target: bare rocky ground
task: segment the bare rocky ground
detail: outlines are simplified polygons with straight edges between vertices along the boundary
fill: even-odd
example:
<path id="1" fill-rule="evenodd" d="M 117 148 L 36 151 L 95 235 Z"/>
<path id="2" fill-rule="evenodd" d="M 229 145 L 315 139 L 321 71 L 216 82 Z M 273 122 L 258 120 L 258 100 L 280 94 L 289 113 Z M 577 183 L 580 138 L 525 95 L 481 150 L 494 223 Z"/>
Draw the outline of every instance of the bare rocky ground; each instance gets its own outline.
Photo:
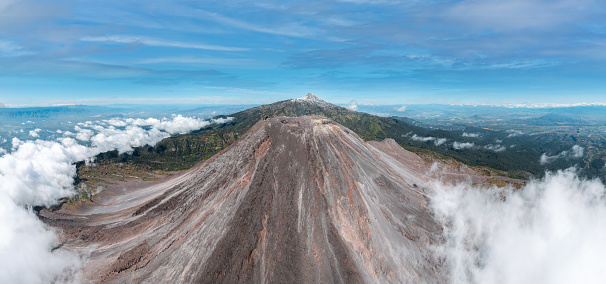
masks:
<path id="1" fill-rule="evenodd" d="M 437 167 L 400 147 L 395 141 L 365 142 L 354 133 L 330 120 L 318 117 L 276 117 L 260 121 L 245 135 L 225 150 L 191 169 L 158 182 L 124 186 L 124 191 L 115 190 L 80 210 L 41 211 L 40 215 L 46 223 L 62 230 L 65 243 L 60 249 L 77 251 L 90 255 L 81 276 L 84 282 L 139 283 L 370 283 L 378 282 L 409 283 L 446 283 L 440 260 L 432 254 L 431 247 L 441 241 L 441 227 L 434 219 L 428 207 L 428 196 L 433 181 L 446 182 L 467 181 L 482 183 L 488 179 L 463 166 L 446 166 Z"/>

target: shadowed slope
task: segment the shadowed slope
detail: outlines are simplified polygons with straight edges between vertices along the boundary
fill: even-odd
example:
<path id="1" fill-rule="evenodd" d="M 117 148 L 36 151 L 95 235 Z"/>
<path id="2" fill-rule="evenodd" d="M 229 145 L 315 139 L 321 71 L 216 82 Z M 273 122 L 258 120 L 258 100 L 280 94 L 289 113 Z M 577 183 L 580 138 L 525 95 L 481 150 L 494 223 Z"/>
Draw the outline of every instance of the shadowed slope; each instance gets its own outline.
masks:
<path id="1" fill-rule="evenodd" d="M 180 176 L 158 185 L 115 197 L 100 209 L 77 215 L 43 211 L 47 223 L 63 228 L 69 250 L 96 244 L 83 275 L 87 281 L 149 282 L 256 283 L 349 283 L 385 281 L 392 282 L 444 282 L 437 260 L 433 259 L 426 246 L 439 241 L 440 227 L 430 215 L 424 192 L 431 178 L 423 174 L 429 171 L 429 166 L 415 155 L 404 150 L 392 140 L 366 143 L 351 131 L 327 119 L 306 117 L 300 118 L 277 117 L 261 121 L 229 148 Z M 456 179 L 458 172 L 446 173 Z M 464 172 L 460 175 L 467 178 L 470 173 Z"/>

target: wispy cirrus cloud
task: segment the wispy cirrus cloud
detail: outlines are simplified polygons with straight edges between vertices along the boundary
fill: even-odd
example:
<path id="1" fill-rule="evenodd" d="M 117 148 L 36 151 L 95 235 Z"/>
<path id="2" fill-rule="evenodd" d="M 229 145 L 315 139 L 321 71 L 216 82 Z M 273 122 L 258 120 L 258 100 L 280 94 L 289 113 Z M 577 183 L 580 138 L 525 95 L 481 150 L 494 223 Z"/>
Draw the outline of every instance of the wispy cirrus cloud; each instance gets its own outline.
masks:
<path id="1" fill-rule="evenodd" d="M 15 57 L 34 54 L 34 52 L 26 50 L 26 48 L 12 41 L 0 40 L 0 57 Z"/>
<path id="2" fill-rule="evenodd" d="M 80 41 L 91 42 L 100 42 L 112 44 L 138 44 L 150 46 L 171 47 L 180 48 L 209 50 L 226 51 L 245 51 L 249 50 L 248 48 L 234 47 L 204 44 L 165 40 L 151 38 L 139 36 L 119 35 L 115 35 L 111 36 L 86 36 L 81 38 Z"/>
<path id="3" fill-rule="evenodd" d="M 145 59 L 138 62 L 141 64 L 154 64 L 171 63 L 194 64 L 199 64 L 222 65 L 228 65 L 241 66 L 247 64 L 251 64 L 256 61 L 252 59 L 243 59 L 225 58 L 203 57 L 160 57 L 158 58 L 153 58 Z"/>
<path id="4" fill-rule="evenodd" d="M 319 30 L 313 27 L 295 22 L 290 22 L 280 26 L 275 26 L 267 27 L 253 23 L 247 22 L 224 16 L 217 13 L 202 11 L 196 11 L 208 18 L 209 19 L 224 25 L 246 30 L 263 33 L 295 37 L 309 37 L 318 34 Z"/>

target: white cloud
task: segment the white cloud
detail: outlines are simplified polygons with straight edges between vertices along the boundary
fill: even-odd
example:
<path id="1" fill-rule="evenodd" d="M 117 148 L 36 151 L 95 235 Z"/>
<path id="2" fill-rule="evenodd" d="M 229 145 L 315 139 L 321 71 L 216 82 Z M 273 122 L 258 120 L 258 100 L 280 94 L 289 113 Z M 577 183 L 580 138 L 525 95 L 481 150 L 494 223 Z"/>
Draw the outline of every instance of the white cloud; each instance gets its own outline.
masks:
<path id="1" fill-rule="evenodd" d="M 78 126 L 75 126 L 74 128 L 77 133 L 76 135 L 76 139 L 83 141 L 89 141 L 92 135 L 93 135 L 93 131 L 89 129 L 82 128 Z"/>
<path id="2" fill-rule="evenodd" d="M 463 142 L 459 142 L 455 141 L 453 144 L 453 148 L 459 150 L 470 148 L 473 148 L 475 145 L 475 143 Z"/>
<path id="3" fill-rule="evenodd" d="M 435 146 L 438 146 L 443 144 L 448 140 L 445 138 L 427 137 L 417 136 L 415 133 L 411 138 L 411 140 L 416 141 L 423 141 L 421 142 L 433 141 Z"/>
<path id="4" fill-rule="evenodd" d="M 446 138 L 437 138 L 434 143 L 437 146 L 444 144 L 447 140 Z"/>
<path id="5" fill-rule="evenodd" d="M 64 138 L 60 142 L 39 140 L 33 141 L 23 141 L 13 138 L 13 151 L 0 158 L 0 193 L 8 196 L 18 204 L 37 206 L 51 206 L 60 198 L 67 196 L 71 193 L 72 178 L 75 174 L 75 168 L 72 163 L 86 159 L 95 155 L 97 151 L 78 144 L 74 139 Z"/>
<path id="6" fill-rule="evenodd" d="M 199 64 L 222 65 L 220 66 L 229 65 L 245 66 L 246 64 L 251 65 L 255 63 L 255 61 L 251 59 L 239 59 L 212 57 L 160 57 L 158 58 L 151 58 L 143 60 L 138 63 L 143 64 L 148 64 L 171 63 L 195 64 Z"/>
<path id="7" fill-rule="evenodd" d="M 541 165 L 545 164 L 550 163 L 558 159 L 563 158 L 582 158 L 584 153 L 584 148 L 578 145 L 574 145 L 569 151 L 562 151 L 562 152 L 558 154 L 553 156 L 549 156 L 545 153 L 542 154 L 539 161 Z"/>
<path id="8" fill-rule="evenodd" d="M 497 145 L 489 144 L 484 146 L 485 149 L 494 151 L 495 152 L 501 152 L 506 150 L 506 147 L 498 144 Z"/>
<path id="9" fill-rule="evenodd" d="M 57 245 L 58 241 L 54 232 L 42 224 L 31 210 L 31 206 L 49 206 L 55 204 L 58 199 L 72 194 L 73 177 L 76 172 L 74 162 L 85 159 L 93 153 L 87 147 L 77 144 L 75 140 L 68 138 L 60 142 L 38 140 L 25 142 L 15 138 L 13 142 L 13 151 L 0 157 L 0 224 L 0 283 L 45 283 L 78 269 L 80 262 L 78 255 L 62 251 L 51 252 L 51 248 Z"/>
<path id="10" fill-rule="evenodd" d="M 396 109 L 396 111 L 400 112 L 404 112 L 407 108 L 407 106 L 405 105 L 402 106 Z"/>
<path id="11" fill-rule="evenodd" d="M 30 132 L 29 130 L 29 135 L 32 137 L 36 138 L 40 136 L 39 135 L 36 131 L 31 130 Z"/>
<path id="12" fill-rule="evenodd" d="M 21 46 L 13 42 L 4 40 L 0 40 L 0 58 L 3 57 L 15 57 L 19 56 L 32 54 L 32 52 L 27 51 Z"/>
<path id="13" fill-rule="evenodd" d="M 101 42 L 117 44 L 139 44 L 151 46 L 174 47 L 179 48 L 200 49 L 207 50 L 230 51 L 246 51 L 250 49 L 245 48 L 229 47 L 213 45 L 180 42 L 176 41 L 168 41 L 138 36 L 116 35 L 113 36 L 101 36 L 97 37 L 89 36 L 81 38 L 81 41 L 94 42 Z"/>
<path id="14" fill-rule="evenodd" d="M 476 138 L 480 137 L 480 133 L 468 133 L 464 132 L 462 135 L 462 137 L 465 137 Z"/>
<path id="15" fill-rule="evenodd" d="M 580 158 L 582 157 L 584 152 L 584 148 L 578 145 L 574 145 L 571 150 L 571 157 L 576 158 Z"/>
<path id="16" fill-rule="evenodd" d="M 153 145 L 165 138 L 175 134 L 182 134 L 202 128 L 212 123 L 224 123 L 229 121 L 233 118 L 221 118 L 214 120 L 206 120 L 198 118 L 184 117 L 181 115 L 176 115 L 171 118 L 158 119 L 154 118 L 143 119 L 139 118 L 135 119 L 131 118 L 123 119 L 116 118 L 100 121 L 97 125 L 90 121 L 79 124 L 83 127 L 75 126 L 75 130 L 78 131 L 76 138 L 82 141 L 89 141 L 93 147 L 97 148 L 101 152 L 117 149 L 120 153 L 132 151 L 132 147 L 137 147 L 145 145 Z M 107 128 L 102 125 L 109 125 Z"/>
<path id="17" fill-rule="evenodd" d="M 349 109 L 353 111 L 357 111 L 358 109 L 357 101 L 356 100 L 352 100 L 348 106 L 346 107 Z"/>
<path id="18" fill-rule="evenodd" d="M 506 131 L 507 133 L 511 133 L 506 137 L 512 137 L 519 136 L 524 134 L 523 132 L 518 130 L 511 129 Z"/>
<path id="19" fill-rule="evenodd" d="M 466 183 L 453 186 L 434 183 L 435 193 L 431 200 L 431 207 L 435 215 L 442 224 L 445 243 L 436 248 L 436 252 L 443 257 L 452 283 L 602 283 L 606 276 L 606 272 L 603 268 L 603 257 L 606 253 L 606 217 L 605 186 L 598 180 L 580 180 L 572 170 L 548 174 L 544 179 L 531 181 L 521 190 L 472 187 Z"/>
<path id="20" fill-rule="evenodd" d="M 197 16 L 203 16 L 208 19 L 211 19 L 222 24 L 233 27 L 263 33 L 296 37 L 312 37 L 318 34 L 318 30 L 307 25 L 303 25 L 299 23 L 284 23 L 283 25 L 268 27 L 260 26 L 253 23 L 240 21 L 240 20 L 223 16 L 219 14 L 200 10 L 196 11 Z"/>
<path id="21" fill-rule="evenodd" d="M 62 250 L 51 251 L 52 248 L 58 245 L 58 240 L 54 231 L 45 226 L 31 210 L 18 205 L 8 196 L 4 194 L 0 194 L 0 240 L 0 282 L 5 283 L 67 283 L 66 278 L 71 278 L 81 269 L 82 263 L 79 255 Z"/>

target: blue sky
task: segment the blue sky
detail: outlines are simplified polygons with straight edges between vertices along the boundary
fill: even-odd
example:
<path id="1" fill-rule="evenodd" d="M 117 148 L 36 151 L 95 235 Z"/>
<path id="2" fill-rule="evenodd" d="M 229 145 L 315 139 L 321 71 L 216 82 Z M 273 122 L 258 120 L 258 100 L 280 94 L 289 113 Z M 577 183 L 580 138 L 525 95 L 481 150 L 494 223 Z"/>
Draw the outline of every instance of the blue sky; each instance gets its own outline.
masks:
<path id="1" fill-rule="evenodd" d="M 235 104 L 264 103 L 303 96 L 309 91 L 328 101 L 344 104 L 354 100 L 361 104 L 469 103 L 555 103 L 606 102 L 606 2 L 582 0 L 571 1 L 535 0 L 419 1 L 363 0 L 329 1 L 64 1 L 0 0 L 0 103 L 12 106 L 19 105 L 134 103 Z"/>

